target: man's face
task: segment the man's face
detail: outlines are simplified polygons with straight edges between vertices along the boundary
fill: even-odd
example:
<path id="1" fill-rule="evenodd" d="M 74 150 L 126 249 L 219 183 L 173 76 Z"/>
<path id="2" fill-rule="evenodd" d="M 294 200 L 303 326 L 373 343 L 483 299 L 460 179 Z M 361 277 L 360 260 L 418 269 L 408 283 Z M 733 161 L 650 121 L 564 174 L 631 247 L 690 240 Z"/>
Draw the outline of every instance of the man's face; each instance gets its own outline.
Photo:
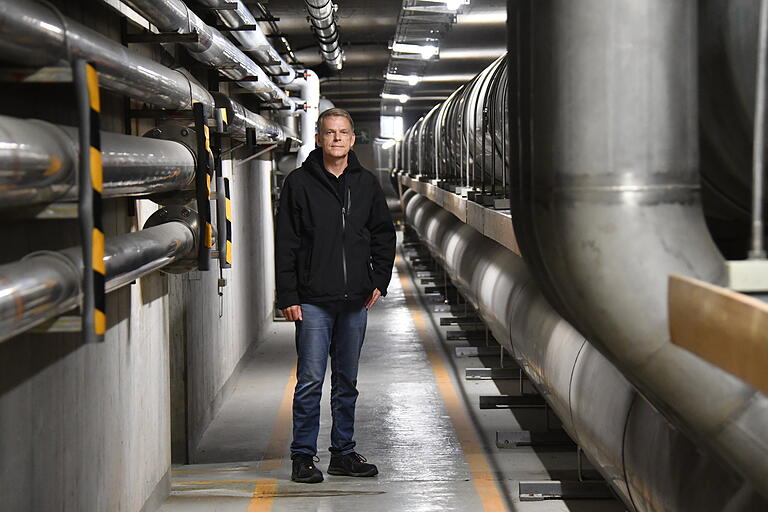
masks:
<path id="1" fill-rule="evenodd" d="M 355 142 L 355 136 L 350 122 L 347 118 L 340 116 L 329 116 L 322 121 L 319 132 L 316 137 L 316 142 L 322 149 L 325 156 L 336 158 L 341 158 L 347 155 Z"/>

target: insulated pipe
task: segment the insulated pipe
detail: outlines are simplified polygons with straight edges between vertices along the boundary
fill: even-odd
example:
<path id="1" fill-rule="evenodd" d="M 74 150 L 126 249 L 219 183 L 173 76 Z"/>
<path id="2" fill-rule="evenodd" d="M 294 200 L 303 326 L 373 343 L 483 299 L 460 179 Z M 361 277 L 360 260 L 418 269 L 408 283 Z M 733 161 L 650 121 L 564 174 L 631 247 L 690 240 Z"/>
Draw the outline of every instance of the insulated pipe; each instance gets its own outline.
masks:
<path id="1" fill-rule="evenodd" d="M 324 60 L 332 70 L 341 70 L 343 65 L 342 54 L 339 38 L 338 28 L 334 18 L 335 11 L 336 7 L 331 0 L 305 0 L 310 22 Z"/>
<path id="2" fill-rule="evenodd" d="M 683 512 L 748 512 L 765 509 L 768 503 L 717 457 L 699 449 L 638 394 L 619 370 L 553 309 L 539 290 L 524 261 L 506 248 L 487 238 L 433 202 L 407 189 L 402 196 L 407 223 L 413 227 L 433 255 L 443 266 L 454 284 L 476 309 L 497 340 L 509 351 L 561 420 L 564 428 L 599 470 L 630 510 L 640 512 L 676 511 Z M 703 482 L 718 482 L 712 486 Z"/>
<path id="3" fill-rule="evenodd" d="M 697 1 L 646 0 L 640 9 L 633 0 L 542 0 L 531 6 L 513 3 L 509 18 L 519 18 L 520 33 L 510 35 L 511 46 L 523 49 L 509 69 L 520 70 L 521 76 L 511 80 L 510 98 L 527 100 L 510 102 L 510 112 L 520 112 L 520 120 L 510 115 L 511 136 L 521 140 L 519 165 L 511 167 L 513 220 L 518 242 L 540 285 L 557 309 L 596 345 L 649 400 L 697 442 L 710 447 L 768 498 L 768 399 L 746 383 L 670 342 L 667 313 L 667 279 L 673 273 L 725 285 L 724 262 L 705 226 L 699 194 L 697 108 Z"/>
<path id="4" fill-rule="evenodd" d="M 300 132 L 302 143 L 296 157 L 295 168 L 300 167 L 308 155 L 315 147 L 315 141 L 316 127 L 319 115 L 320 91 L 320 83 L 317 74 L 311 70 L 306 70 L 303 74 L 298 76 L 295 81 L 286 87 L 290 90 L 298 90 L 300 95 L 305 100 L 304 109 L 301 113 Z"/>
<path id="5" fill-rule="evenodd" d="M 79 246 L 56 252 L 45 251 L 31 254 L 20 261 L 0 266 L 0 341 L 6 340 L 42 322 L 77 306 L 80 300 L 80 285 L 82 278 L 82 251 Z M 195 238 L 191 228 L 181 222 L 170 222 L 165 224 L 118 236 L 107 240 L 105 245 L 106 289 L 110 292 L 183 257 L 195 249 Z"/>
<path id="6" fill-rule="evenodd" d="M 217 68 L 225 75 L 235 80 L 257 77 L 256 81 L 251 80 L 239 81 L 238 85 L 257 94 L 263 101 L 278 101 L 293 110 L 294 102 L 278 87 L 273 82 L 257 64 L 217 30 L 204 22 L 180 0 L 122 0 L 128 5 L 132 7 L 162 31 L 180 33 L 196 33 L 199 41 L 182 43 L 194 58 L 203 63 Z"/>
<path id="7" fill-rule="evenodd" d="M 0 0 L 0 51 L 3 59 L 25 66 L 44 66 L 67 65 L 71 58 L 78 57 L 93 63 L 99 73 L 100 85 L 110 90 L 162 108 L 171 109 L 190 110 L 194 102 L 199 102 L 212 109 L 214 105 L 213 97 L 205 88 L 179 71 L 168 68 L 148 58 L 131 51 L 118 43 L 68 18 L 59 15 L 48 6 L 34 2 L 16 2 L 8 0 Z M 231 124 L 230 128 L 234 134 L 243 137 L 246 125 Z M 280 131 L 279 125 L 263 118 L 264 122 L 270 124 L 272 131 Z M 272 140 L 265 134 L 257 132 L 257 138 Z"/>
<path id="8" fill-rule="evenodd" d="M 0 209 L 59 200 L 69 201 L 77 199 L 76 173 L 79 157 L 78 129 L 71 127 L 58 126 L 39 120 L 22 120 L 0 115 Z M 191 151 L 182 144 L 170 141 L 101 132 L 101 139 L 103 170 L 103 197 L 142 196 L 163 192 L 187 190 L 194 188 L 195 159 Z"/>
<path id="9" fill-rule="evenodd" d="M 293 67 L 289 65 L 275 49 L 262 31 L 252 13 L 241 0 L 200 0 L 201 4 L 213 8 L 217 8 L 216 12 L 220 19 L 230 28 L 239 28 L 245 26 L 253 26 L 253 30 L 236 30 L 231 33 L 242 45 L 242 50 L 253 55 L 266 72 L 272 75 L 273 79 L 281 84 L 289 84 L 298 76 Z M 229 8 L 233 3 L 237 6 L 233 9 Z"/>

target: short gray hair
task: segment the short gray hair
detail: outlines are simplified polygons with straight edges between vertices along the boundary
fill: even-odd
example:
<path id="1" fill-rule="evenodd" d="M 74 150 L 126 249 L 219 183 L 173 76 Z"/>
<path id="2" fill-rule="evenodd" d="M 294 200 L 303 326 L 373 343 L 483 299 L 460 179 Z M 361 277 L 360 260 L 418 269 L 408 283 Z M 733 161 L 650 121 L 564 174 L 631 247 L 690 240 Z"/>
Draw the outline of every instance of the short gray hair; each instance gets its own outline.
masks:
<path id="1" fill-rule="evenodd" d="M 318 132 L 319 134 L 322 123 L 326 118 L 331 117 L 344 117 L 349 121 L 353 131 L 354 131 L 354 122 L 350 114 L 346 110 L 339 108 L 332 108 L 324 111 L 319 115 L 316 127 L 317 134 Z"/>

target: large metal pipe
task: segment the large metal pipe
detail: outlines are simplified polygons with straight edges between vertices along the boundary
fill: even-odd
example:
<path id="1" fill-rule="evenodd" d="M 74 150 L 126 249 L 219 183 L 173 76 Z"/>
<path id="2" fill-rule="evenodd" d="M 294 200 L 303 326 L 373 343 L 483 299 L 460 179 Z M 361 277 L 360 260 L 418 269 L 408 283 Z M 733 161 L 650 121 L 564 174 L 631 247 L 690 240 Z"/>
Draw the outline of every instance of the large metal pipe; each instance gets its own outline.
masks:
<path id="1" fill-rule="evenodd" d="M 737 378 L 669 342 L 667 311 L 667 278 L 672 273 L 724 285 L 724 262 L 704 224 L 698 177 L 697 1 L 646 0 L 641 6 L 630 0 L 545 1 L 510 4 L 523 10 L 510 12 L 523 32 L 511 36 L 518 62 L 509 66 L 522 74 L 512 85 L 510 110 L 521 114 L 509 128 L 522 142 L 518 164 L 511 167 L 513 222 L 522 252 L 542 289 L 556 308 L 597 346 L 660 411 L 700 444 L 709 446 L 768 498 L 768 398 Z"/>
<path id="2" fill-rule="evenodd" d="M 564 428 L 581 447 L 630 510 L 638 512 L 665 511 L 729 512 L 763 510 L 768 504 L 741 477 L 708 452 L 701 450 L 639 394 L 617 368 L 552 308 L 538 288 L 524 261 L 506 248 L 487 238 L 436 204 L 408 189 L 403 196 L 406 220 L 415 230 L 464 296 L 477 310 L 497 340 L 511 353 L 561 420 Z M 715 481 L 718 485 L 700 485 Z"/>
<path id="3" fill-rule="evenodd" d="M 257 64 L 217 30 L 207 24 L 180 0 L 122 0 L 163 31 L 183 33 L 196 33 L 198 38 L 197 42 L 186 42 L 182 43 L 194 58 L 205 64 L 218 68 L 223 74 L 235 80 L 246 79 L 237 83 L 242 87 L 255 93 L 262 99 L 269 102 L 279 102 L 292 110 L 295 106 L 295 102 L 285 94 Z"/>
<path id="4" fill-rule="evenodd" d="M 253 27 L 252 30 L 236 30 L 232 34 L 242 45 L 242 50 L 253 55 L 266 72 L 270 74 L 274 80 L 281 84 L 290 84 L 297 76 L 296 72 L 275 49 L 259 26 L 254 16 L 241 0 L 200 0 L 200 3 L 212 8 L 216 8 L 216 12 L 220 19 L 230 28 L 240 28 L 248 26 Z M 232 4 L 236 4 L 233 10 Z"/>
<path id="5" fill-rule="evenodd" d="M 100 84 L 108 89 L 165 109 L 189 110 L 196 101 L 212 109 L 215 105 L 212 95 L 198 83 L 181 72 L 166 67 L 148 58 L 131 51 L 120 44 L 56 12 L 49 6 L 33 2 L 16 2 L 8 0 L 0 0 L 0 51 L 2 60 L 26 66 L 49 66 L 66 65 L 74 57 L 83 58 L 94 64 L 100 75 Z M 283 142 L 285 136 L 278 124 L 251 113 L 260 118 L 271 127 L 269 132 L 280 133 L 279 142 Z M 243 136 L 248 125 L 232 123 L 229 128 L 236 135 Z M 269 133 L 256 132 L 257 138 L 266 142 L 275 140 Z"/>
<path id="6" fill-rule="evenodd" d="M 0 209 L 45 202 L 77 199 L 76 172 L 79 156 L 77 128 L 59 126 L 38 120 L 22 120 L 0 115 Z M 188 190 L 194 188 L 195 158 L 190 149 L 183 144 L 170 141 L 102 132 L 103 197 L 142 196 L 164 192 Z"/>
<path id="7" fill-rule="evenodd" d="M 298 90 L 300 95 L 305 101 L 304 108 L 301 113 L 300 132 L 302 143 L 296 157 L 295 168 L 301 166 L 308 155 L 315 147 L 315 143 L 316 125 L 319 117 L 320 89 L 319 79 L 316 73 L 311 70 L 307 70 L 291 84 L 287 88 L 291 90 Z"/>
<path id="8" fill-rule="evenodd" d="M 80 302 L 82 274 L 82 251 L 80 246 L 56 252 L 45 251 L 31 254 L 17 262 L 0 266 L 0 341 L 4 341 L 46 320 L 61 314 L 76 306 Z M 106 289 L 110 292 L 138 278 L 184 257 L 195 248 L 195 235 L 187 224 L 180 222 L 170 222 L 165 224 L 118 236 L 107 240 L 105 245 Z"/>
<path id="9" fill-rule="evenodd" d="M 324 60 L 332 70 L 341 70 L 343 65 L 342 53 L 337 25 L 334 19 L 336 6 L 329 0 L 305 0 L 306 7 L 309 15 L 309 20 L 321 51 Z"/>

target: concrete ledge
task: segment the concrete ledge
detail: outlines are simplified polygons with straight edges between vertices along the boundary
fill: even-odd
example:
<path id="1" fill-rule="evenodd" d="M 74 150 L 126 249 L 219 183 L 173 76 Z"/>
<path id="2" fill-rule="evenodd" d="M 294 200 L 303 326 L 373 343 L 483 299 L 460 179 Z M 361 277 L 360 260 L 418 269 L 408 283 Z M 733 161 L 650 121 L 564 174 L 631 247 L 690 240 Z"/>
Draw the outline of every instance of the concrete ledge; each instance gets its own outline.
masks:
<path id="1" fill-rule="evenodd" d="M 145 501 L 144 504 L 140 510 L 140 512 L 153 512 L 159 509 L 170 493 L 171 481 L 171 469 L 168 468 L 149 496 Z"/>
<path id="2" fill-rule="evenodd" d="M 400 180 L 401 185 L 412 189 L 450 212 L 460 220 L 468 224 L 485 236 L 495 241 L 520 256 L 520 250 L 515 236 L 513 224 L 509 210 L 495 210 L 466 199 L 459 195 L 442 189 L 431 184 L 417 181 L 409 176 L 401 175 Z"/>

